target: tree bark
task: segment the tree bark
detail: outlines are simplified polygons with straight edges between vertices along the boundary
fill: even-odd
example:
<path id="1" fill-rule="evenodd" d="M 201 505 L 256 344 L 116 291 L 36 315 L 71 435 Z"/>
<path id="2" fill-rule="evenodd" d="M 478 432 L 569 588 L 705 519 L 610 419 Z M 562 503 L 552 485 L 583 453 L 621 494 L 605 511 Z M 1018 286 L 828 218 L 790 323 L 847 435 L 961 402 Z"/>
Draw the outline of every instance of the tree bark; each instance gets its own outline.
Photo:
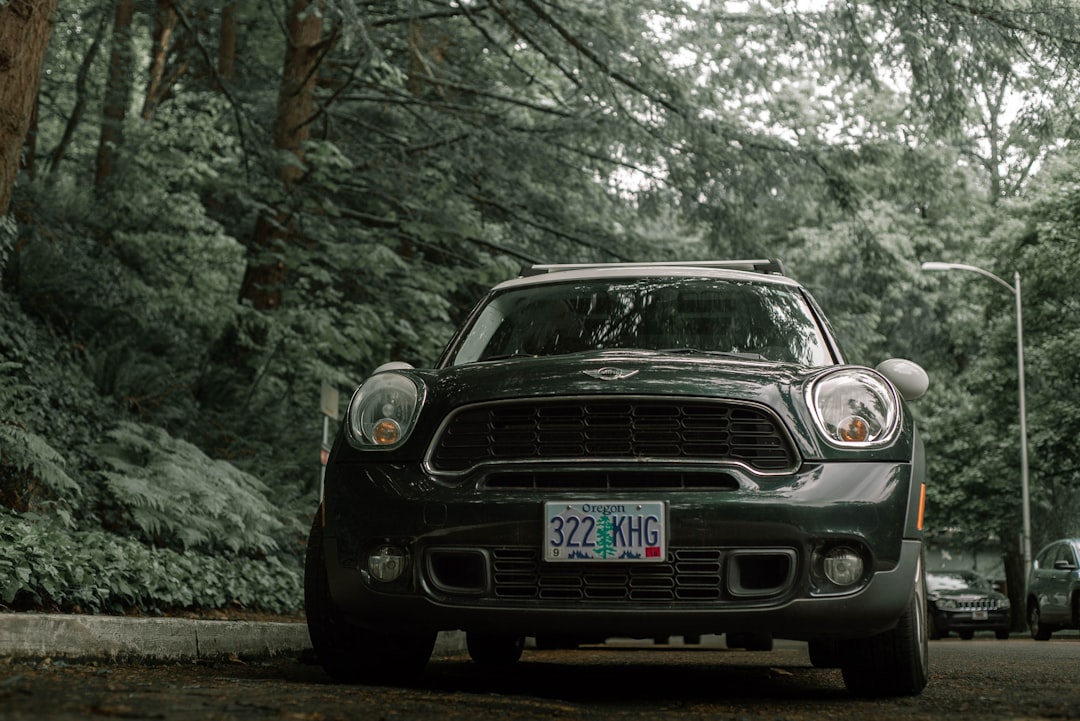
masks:
<path id="1" fill-rule="evenodd" d="M 131 44 L 131 29 L 134 11 L 134 0 L 116 0 L 115 15 L 105 103 L 98 150 L 94 185 L 95 189 L 102 190 L 114 174 L 116 155 L 122 145 L 124 124 L 132 79 L 133 50 Z"/>
<path id="2" fill-rule="evenodd" d="M 150 120 L 155 110 L 170 86 L 165 80 L 165 73 L 172 40 L 178 21 L 178 15 L 171 0 L 158 0 L 156 14 L 149 76 L 141 114 L 144 120 Z"/>
<path id="3" fill-rule="evenodd" d="M 60 141 L 51 154 L 47 176 L 54 176 L 65 156 L 66 152 L 79 125 L 89 100 L 88 79 L 92 65 L 97 57 L 107 25 L 107 17 L 103 14 L 91 44 L 76 76 L 75 93 L 75 102 Z"/>
<path id="4" fill-rule="evenodd" d="M 278 171 L 278 178 L 286 192 L 285 197 L 303 175 L 304 143 L 310 136 L 309 120 L 313 117 L 318 65 L 322 56 L 322 0 L 292 0 L 288 23 L 288 42 L 272 136 L 273 146 L 292 155 L 294 160 L 282 164 Z M 283 205 L 259 218 L 248 248 L 247 266 L 240 291 L 240 299 L 251 303 L 255 309 L 272 310 L 280 306 L 288 269 L 284 259 L 284 250 L 291 242 L 293 231 L 290 210 Z"/>
<path id="5" fill-rule="evenodd" d="M 221 13 L 218 74 L 222 82 L 233 81 L 235 72 L 235 61 L 237 46 L 237 32 L 236 9 L 237 4 L 235 0 L 231 0 L 223 5 Z"/>
<path id="6" fill-rule="evenodd" d="M 9 208 L 15 180 L 19 170 L 21 150 L 33 117 L 38 94 L 43 63 L 54 23 L 58 0 L 13 0 L 0 6 L 0 215 L 6 214 Z"/>

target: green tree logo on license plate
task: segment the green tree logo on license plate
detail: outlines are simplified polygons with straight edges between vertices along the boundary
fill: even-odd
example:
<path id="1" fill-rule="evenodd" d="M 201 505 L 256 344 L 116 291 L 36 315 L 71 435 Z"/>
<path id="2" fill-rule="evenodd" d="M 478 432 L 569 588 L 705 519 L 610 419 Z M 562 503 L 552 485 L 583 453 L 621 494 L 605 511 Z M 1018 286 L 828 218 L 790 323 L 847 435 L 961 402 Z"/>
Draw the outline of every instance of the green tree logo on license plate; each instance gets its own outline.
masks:
<path id="1" fill-rule="evenodd" d="M 596 525 L 596 540 L 593 552 L 597 558 L 605 559 L 614 557 L 616 554 L 616 549 L 614 543 L 614 523 L 611 515 L 607 515 L 598 517 Z"/>

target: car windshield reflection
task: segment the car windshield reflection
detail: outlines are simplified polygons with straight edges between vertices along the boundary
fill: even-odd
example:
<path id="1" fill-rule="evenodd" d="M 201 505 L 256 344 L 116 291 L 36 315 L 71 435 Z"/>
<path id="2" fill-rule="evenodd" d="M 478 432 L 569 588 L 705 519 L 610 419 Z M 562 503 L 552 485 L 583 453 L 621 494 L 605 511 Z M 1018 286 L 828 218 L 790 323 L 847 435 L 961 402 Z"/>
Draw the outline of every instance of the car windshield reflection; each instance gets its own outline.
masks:
<path id="1" fill-rule="evenodd" d="M 931 572 L 927 574 L 927 589 L 932 592 L 949 591 L 959 591 L 968 590 L 982 592 L 988 592 L 992 590 L 990 582 L 985 578 L 972 572 Z"/>
<path id="2" fill-rule="evenodd" d="M 824 337 L 805 298 L 795 289 L 767 284 L 699 278 L 650 278 L 557 283 L 508 290 L 496 296 L 479 312 L 459 343 L 451 361 L 453 365 L 524 356 L 549 356 L 608 349 L 636 349 L 670 353 L 734 355 L 743 359 L 783 362 L 809 366 L 826 365 L 832 362 Z"/>

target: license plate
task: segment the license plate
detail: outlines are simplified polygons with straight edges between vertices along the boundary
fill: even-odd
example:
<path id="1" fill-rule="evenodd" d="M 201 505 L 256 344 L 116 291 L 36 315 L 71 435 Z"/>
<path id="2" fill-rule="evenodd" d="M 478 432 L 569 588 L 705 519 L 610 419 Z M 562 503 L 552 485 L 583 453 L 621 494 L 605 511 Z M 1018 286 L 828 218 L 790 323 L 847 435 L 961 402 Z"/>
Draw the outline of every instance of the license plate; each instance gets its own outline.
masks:
<path id="1" fill-rule="evenodd" d="M 988 612 L 984 610 L 978 610 L 973 612 L 973 620 L 979 621 L 984 620 L 988 620 L 989 616 Z"/>
<path id="2" fill-rule="evenodd" d="M 544 509 L 545 525 L 544 556 L 547 561 L 624 562 L 663 562 L 666 558 L 666 507 L 663 501 L 641 501 L 623 502 L 591 501 L 587 502 L 546 502 Z"/>

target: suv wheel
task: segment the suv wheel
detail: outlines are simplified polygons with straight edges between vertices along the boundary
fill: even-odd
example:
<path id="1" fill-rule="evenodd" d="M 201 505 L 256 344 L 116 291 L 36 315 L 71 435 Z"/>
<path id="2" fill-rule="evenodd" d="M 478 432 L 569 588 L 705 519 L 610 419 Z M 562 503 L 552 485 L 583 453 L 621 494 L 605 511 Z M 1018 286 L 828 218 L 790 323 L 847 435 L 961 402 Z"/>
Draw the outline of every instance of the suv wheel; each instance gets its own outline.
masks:
<path id="1" fill-rule="evenodd" d="M 320 507 L 309 535 L 305 559 L 304 593 L 305 611 L 309 633 L 317 659 L 330 676 L 339 682 L 354 683 L 377 681 L 400 681 L 419 674 L 427 663 L 433 650 L 437 634 L 396 634 L 367 630 L 349 623 L 331 599 L 325 559 Z"/>
<path id="2" fill-rule="evenodd" d="M 508 636 L 482 633 L 466 632 L 466 642 L 468 653 L 474 662 L 485 665 L 507 665 L 515 663 L 520 659 L 523 651 L 525 638 L 521 636 Z"/>
<path id="3" fill-rule="evenodd" d="M 808 651 L 811 664 L 816 668 L 840 668 L 842 664 L 841 662 L 840 643 L 835 640 L 827 639 L 825 640 L 817 640 L 808 642 Z"/>
<path id="4" fill-rule="evenodd" d="M 851 693 L 861 696 L 892 696 L 915 695 L 921 692 L 928 680 L 928 637 L 927 633 L 925 577 L 921 560 L 917 572 L 917 581 L 906 610 L 892 630 L 864 639 L 858 639 L 842 642 L 840 663 L 845 684 Z"/>
<path id="5" fill-rule="evenodd" d="M 1031 601 L 1028 612 L 1028 623 L 1031 636 L 1034 640 L 1045 641 L 1051 639 L 1052 629 L 1041 623 L 1041 616 L 1039 606 L 1037 601 Z"/>

